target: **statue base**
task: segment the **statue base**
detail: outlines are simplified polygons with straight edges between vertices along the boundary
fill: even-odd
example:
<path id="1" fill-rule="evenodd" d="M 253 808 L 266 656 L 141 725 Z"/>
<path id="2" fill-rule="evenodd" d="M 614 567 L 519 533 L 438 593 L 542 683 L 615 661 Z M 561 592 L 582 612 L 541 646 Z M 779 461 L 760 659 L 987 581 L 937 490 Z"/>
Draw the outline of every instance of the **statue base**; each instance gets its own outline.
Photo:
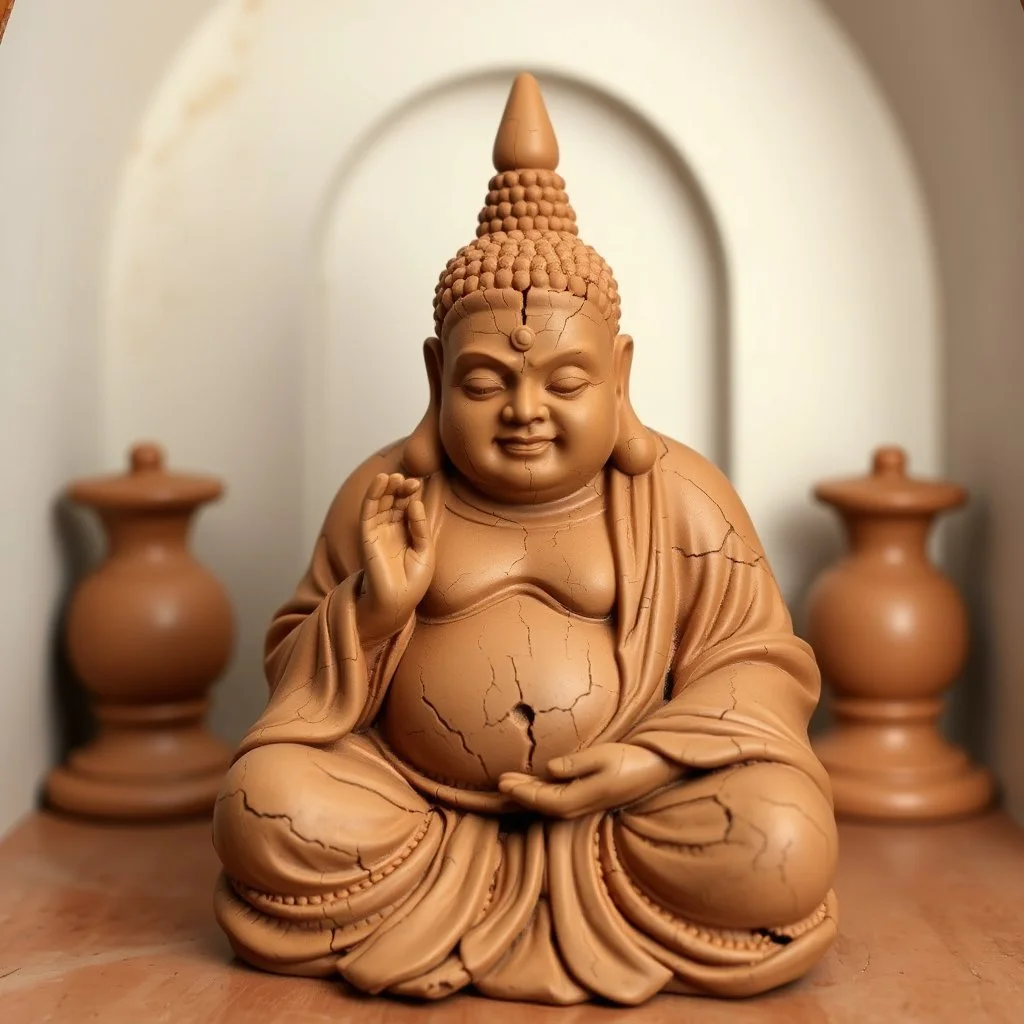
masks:
<path id="1" fill-rule="evenodd" d="M 71 754 L 67 763 L 51 772 L 46 783 L 46 800 L 54 808 L 84 817 L 112 820 L 153 820 L 210 814 L 231 759 L 230 749 L 207 731 L 201 722 L 208 702 L 200 700 L 142 706 L 106 703 L 96 708 L 101 731 L 96 739 Z"/>
<path id="2" fill-rule="evenodd" d="M 965 752 L 943 738 L 937 726 L 943 703 L 936 699 L 893 701 L 847 699 L 834 701 L 837 725 L 812 745 L 830 777 L 837 816 L 882 821 L 938 821 L 964 817 L 982 811 L 991 804 L 996 787 L 989 771 L 971 762 Z"/>

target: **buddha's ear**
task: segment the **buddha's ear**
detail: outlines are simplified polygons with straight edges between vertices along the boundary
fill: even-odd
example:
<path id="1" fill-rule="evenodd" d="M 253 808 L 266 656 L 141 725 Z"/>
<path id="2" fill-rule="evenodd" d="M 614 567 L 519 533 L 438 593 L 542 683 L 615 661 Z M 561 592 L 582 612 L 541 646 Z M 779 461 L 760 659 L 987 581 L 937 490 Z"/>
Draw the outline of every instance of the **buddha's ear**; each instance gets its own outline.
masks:
<path id="1" fill-rule="evenodd" d="M 423 351 L 429 387 L 429 398 L 427 410 L 417 427 L 407 439 L 403 448 L 402 463 L 407 474 L 418 477 L 428 477 L 440 471 L 444 464 L 444 451 L 440 436 L 440 409 L 442 356 L 440 341 L 435 337 L 430 337 L 424 342 Z"/>
<path id="2" fill-rule="evenodd" d="M 657 447 L 655 439 L 651 433 L 640 421 L 632 407 L 629 395 L 629 382 L 633 352 L 633 339 L 626 335 L 619 335 L 614 340 L 613 362 L 619 405 L 618 433 L 611 459 L 616 468 L 629 476 L 637 476 L 651 471 L 657 456 Z"/>

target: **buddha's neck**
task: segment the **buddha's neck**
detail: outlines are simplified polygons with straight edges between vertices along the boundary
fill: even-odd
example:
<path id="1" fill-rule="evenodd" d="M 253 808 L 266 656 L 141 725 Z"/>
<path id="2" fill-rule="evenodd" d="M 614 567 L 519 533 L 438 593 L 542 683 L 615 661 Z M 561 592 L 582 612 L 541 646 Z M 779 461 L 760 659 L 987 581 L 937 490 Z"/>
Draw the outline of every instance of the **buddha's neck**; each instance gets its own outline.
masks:
<path id="1" fill-rule="evenodd" d="M 461 503 L 486 515 L 522 524 L 558 521 L 569 517 L 576 518 L 599 511 L 604 505 L 605 479 L 603 471 L 582 487 L 563 497 L 545 502 L 513 503 L 501 502 L 489 497 L 475 488 L 460 475 L 453 473 L 450 480 L 451 492 Z"/>

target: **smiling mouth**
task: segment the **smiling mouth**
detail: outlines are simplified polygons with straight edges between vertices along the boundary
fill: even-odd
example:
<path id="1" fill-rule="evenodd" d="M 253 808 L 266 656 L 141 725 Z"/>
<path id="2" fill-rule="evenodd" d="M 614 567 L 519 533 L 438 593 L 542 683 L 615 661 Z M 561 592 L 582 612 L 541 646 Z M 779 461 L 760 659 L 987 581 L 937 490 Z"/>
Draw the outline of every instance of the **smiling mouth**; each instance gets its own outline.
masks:
<path id="1" fill-rule="evenodd" d="M 507 454 L 518 456 L 534 456 L 545 452 L 553 443 L 553 439 L 545 437 L 530 438 L 526 437 L 510 437 L 506 438 L 498 438 L 497 442 Z"/>

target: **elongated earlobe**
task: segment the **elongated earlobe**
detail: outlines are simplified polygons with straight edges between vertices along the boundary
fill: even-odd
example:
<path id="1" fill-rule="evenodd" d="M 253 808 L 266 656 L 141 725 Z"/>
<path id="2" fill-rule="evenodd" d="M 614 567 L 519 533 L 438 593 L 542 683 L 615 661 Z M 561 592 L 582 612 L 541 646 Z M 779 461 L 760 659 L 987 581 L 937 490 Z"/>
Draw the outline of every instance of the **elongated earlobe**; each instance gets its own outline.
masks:
<path id="1" fill-rule="evenodd" d="M 648 472 L 652 469 L 657 457 L 657 443 L 650 430 L 641 423 L 631 404 L 629 396 L 629 381 L 633 351 L 633 342 L 629 336 L 621 335 L 615 339 L 618 382 L 620 406 L 617 438 L 611 456 L 612 463 L 619 471 L 631 476 L 638 476 Z"/>
<path id="2" fill-rule="evenodd" d="M 612 461 L 616 468 L 627 475 L 638 476 L 648 472 L 653 468 L 657 455 L 656 441 L 650 431 L 641 423 L 628 403 L 620 415 L 618 438 L 612 453 Z"/>
<path id="3" fill-rule="evenodd" d="M 441 382 L 441 358 L 440 343 L 436 337 L 425 340 L 423 349 L 429 388 L 429 398 L 427 410 L 418 425 L 406 441 L 403 449 L 402 464 L 407 474 L 418 477 L 428 477 L 440 471 L 444 464 L 444 452 L 439 430 Z"/>

